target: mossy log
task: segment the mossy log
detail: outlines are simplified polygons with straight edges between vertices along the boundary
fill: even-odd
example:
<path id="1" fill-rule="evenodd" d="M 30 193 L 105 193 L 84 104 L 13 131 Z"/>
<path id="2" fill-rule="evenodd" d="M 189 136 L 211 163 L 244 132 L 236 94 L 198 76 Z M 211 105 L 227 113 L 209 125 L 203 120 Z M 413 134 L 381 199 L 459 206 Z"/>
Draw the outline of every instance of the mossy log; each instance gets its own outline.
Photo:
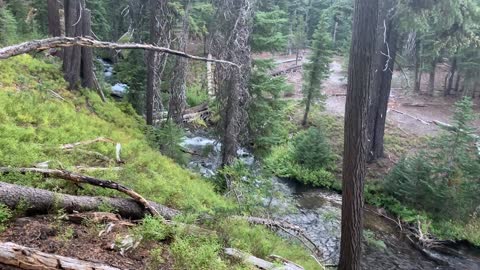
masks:
<path id="1" fill-rule="evenodd" d="M 28 187 L 12 184 L 0 182 L 0 202 L 13 209 L 26 207 L 26 214 L 30 215 L 37 214 L 46 214 L 57 208 L 61 208 L 70 213 L 75 211 L 80 212 L 95 211 L 99 211 L 102 206 L 107 205 L 116 210 L 119 215 L 125 218 L 136 219 L 140 219 L 144 217 L 147 212 L 143 206 L 133 199 L 104 197 L 82 196 L 77 196 L 58 193 L 45 190 Z M 153 202 L 149 202 L 161 216 L 166 219 L 170 219 L 179 214 L 179 211 L 170 208 Z"/>

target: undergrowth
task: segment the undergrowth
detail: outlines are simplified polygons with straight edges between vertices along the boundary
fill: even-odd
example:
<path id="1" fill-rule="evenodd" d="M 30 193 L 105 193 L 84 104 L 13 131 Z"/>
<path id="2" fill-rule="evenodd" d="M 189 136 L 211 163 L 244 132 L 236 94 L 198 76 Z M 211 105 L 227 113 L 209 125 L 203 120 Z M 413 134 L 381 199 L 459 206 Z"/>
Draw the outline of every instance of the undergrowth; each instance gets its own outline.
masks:
<path id="1" fill-rule="evenodd" d="M 148 199 L 176 208 L 191 216 L 188 222 L 194 222 L 200 214 L 236 213 L 237 208 L 232 201 L 215 192 L 213 184 L 203 180 L 199 176 L 184 169 L 152 147 L 147 138 L 147 129 L 143 122 L 130 105 L 109 101 L 103 104 L 96 93 L 86 90 L 74 92 L 65 90 L 66 84 L 62 77 L 59 63 L 53 59 L 35 59 L 27 55 L 0 61 L 0 166 L 23 167 L 30 167 L 40 163 L 48 164 L 49 168 L 58 168 L 76 171 L 78 166 L 91 167 L 123 167 L 119 170 L 93 171 L 87 173 L 94 177 L 116 181 L 129 186 Z M 218 237 L 195 237 L 179 232 L 171 232 L 169 228 L 159 225 L 158 220 L 145 219 L 137 232 L 145 238 L 170 244 L 169 251 L 175 259 L 175 268 L 182 269 L 249 269 L 238 262 L 229 260 L 222 255 L 223 247 L 246 247 L 248 251 L 264 256 L 274 253 L 303 265 L 308 269 L 320 269 L 306 250 L 284 240 L 263 228 L 253 227 L 244 223 L 240 224 L 222 220 L 209 229 L 221 231 L 222 235 Z M 66 193 L 81 195 L 121 196 L 116 192 L 88 186 L 79 187 L 60 180 L 45 179 L 37 175 L 25 175 L 9 174 L 0 176 L 1 181 L 30 186 Z M 78 147 L 71 151 L 63 151 L 58 147 L 64 144 L 90 140 L 98 137 L 107 137 L 122 145 L 121 159 L 125 162 L 121 166 L 115 162 L 115 143 L 97 143 Z M 157 262 L 161 262 L 161 250 L 156 251 Z M 261 252 L 257 252 L 254 247 L 260 248 Z M 171 237 L 174 242 L 167 242 Z"/>

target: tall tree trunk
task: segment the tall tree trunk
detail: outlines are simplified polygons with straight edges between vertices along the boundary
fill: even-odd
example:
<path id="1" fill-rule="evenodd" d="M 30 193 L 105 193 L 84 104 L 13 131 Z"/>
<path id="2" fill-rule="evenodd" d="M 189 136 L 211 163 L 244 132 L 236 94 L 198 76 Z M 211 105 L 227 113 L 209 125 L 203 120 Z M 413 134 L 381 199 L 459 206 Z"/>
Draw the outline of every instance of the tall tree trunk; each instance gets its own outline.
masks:
<path id="1" fill-rule="evenodd" d="M 217 9 L 216 17 L 218 25 L 213 44 L 213 51 L 218 53 L 218 58 L 227 59 L 236 63 L 241 67 L 234 67 L 222 65 L 218 65 L 215 70 L 215 77 L 222 110 L 221 109 L 223 139 L 222 150 L 222 164 L 223 166 L 232 164 L 236 157 L 236 153 L 240 143 L 240 137 L 246 126 L 247 118 L 247 113 L 246 111 L 249 99 L 248 87 L 250 78 L 251 68 L 251 60 L 250 35 L 252 30 L 253 6 L 252 0 L 215 0 L 214 3 Z"/>
<path id="2" fill-rule="evenodd" d="M 302 122 L 302 124 L 305 128 L 307 125 L 309 112 L 310 112 L 311 103 L 312 99 L 312 95 L 313 95 L 312 91 L 309 91 L 308 94 L 306 102 L 306 106 L 304 116 Z"/>
<path id="3" fill-rule="evenodd" d="M 418 38 L 415 43 L 416 43 L 415 50 L 415 81 L 414 92 L 419 93 L 421 89 L 422 72 L 421 53 L 421 42 Z"/>
<path id="4" fill-rule="evenodd" d="M 450 95 L 453 88 L 453 84 L 455 75 L 457 71 L 457 57 L 454 57 L 452 61 L 451 70 L 450 68 L 448 83 L 445 89 L 444 96 L 446 96 Z"/>
<path id="5" fill-rule="evenodd" d="M 81 47 L 77 46 L 69 47 L 64 49 L 63 67 L 64 75 L 66 80 L 69 84 L 69 89 L 76 89 L 80 83 L 81 59 Z M 64 6 L 65 22 L 65 35 L 69 37 L 82 36 L 83 33 L 82 28 L 82 19 L 81 14 L 82 10 L 85 6 L 85 0 L 65 0 Z"/>
<path id="6" fill-rule="evenodd" d="M 183 124 L 183 113 L 186 107 L 186 79 L 187 74 L 188 60 L 184 58 L 177 57 L 176 62 L 174 69 L 173 77 L 170 89 L 170 95 L 168 115 L 167 119 L 171 119 L 177 124 Z M 185 12 L 183 20 L 182 34 L 179 38 L 179 50 L 186 52 L 189 36 L 189 24 L 191 4 L 190 0 L 186 0 L 185 7 Z"/>
<path id="7" fill-rule="evenodd" d="M 461 77 L 460 73 L 457 73 L 457 77 L 454 90 L 457 94 L 459 92 L 460 86 Z"/>
<path id="8" fill-rule="evenodd" d="M 438 60 L 436 57 L 431 63 L 430 71 L 429 76 L 429 95 L 434 96 L 435 92 L 435 85 L 436 69 L 438 61 Z"/>
<path id="9" fill-rule="evenodd" d="M 51 37 L 61 36 L 61 28 L 59 10 L 60 9 L 59 5 L 58 0 L 48 0 L 47 2 L 48 22 L 48 32 Z"/>
<path id="10" fill-rule="evenodd" d="M 332 37 L 332 43 L 335 49 L 336 42 L 336 40 L 338 25 L 338 21 L 335 19 L 334 27 Z"/>
<path id="11" fill-rule="evenodd" d="M 338 270 L 354 269 L 360 269 L 362 232 L 363 228 L 363 202 L 364 181 L 366 170 L 367 148 L 367 116 L 370 84 L 372 80 L 372 66 L 374 58 L 376 41 L 376 32 L 378 8 L 378 0 L 355 0 L 352 43 L 350 55 L 345 121 L 344 148 L 342 198 L 341 250 Z"/>
<path id="12" fill-rule="evenodd" d="M 82 59 L 81 58 L 82 72 L 81 76 L 82 78 L 82 86 L 86 88 L 95 89 L 95 76 L 93 66 L 93 48 L 82 47 L 81 51 L 81 55 Z M 87 37 L 92 36 L 91 23 L 91 11 L 88 9 L 83 9 L 82 12 L 83 32 L 83 36 Z"/>
<path id="13" fill-rule="evenodd" d="M 146 101 L 146 122 L 149 126 L 154 124 L 154 111 L 163 111 L 163 105 L 160 94 L 161 82 L 161 78 L 166 64 L 167 54 L 150 51 L 147 55 L 147 78 Z M 170 45 L 170 21 L 168 9 L 168 0 L 150 0 L 150 42 L 155 45 L 169 47 Z"/>
<path id="14" fill-rule="evenodd" d="M 394 5 L 393 0 L 384 0 L 379 2 L 379 17 L 377 29 L 376 53 L 372 72 L 373 76 L 370 92 L 370 102 L 368 116 L 368 161 L 372 162 L 384 156 L 384 136 L 388 104 L 391 90 L 391 86 L 394 67 L 397 51 L 397 41 L 398 37 L 397 22 L 392 18 Z"/>

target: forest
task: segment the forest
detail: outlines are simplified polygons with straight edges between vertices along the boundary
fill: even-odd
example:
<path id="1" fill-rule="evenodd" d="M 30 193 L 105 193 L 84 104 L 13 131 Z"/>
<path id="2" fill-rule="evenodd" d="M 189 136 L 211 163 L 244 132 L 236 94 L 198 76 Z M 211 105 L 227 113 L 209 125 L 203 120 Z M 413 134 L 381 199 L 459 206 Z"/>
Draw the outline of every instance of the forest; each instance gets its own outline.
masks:
<path id="1" fill-rule="evenodd" d="M 121 269 L 263 269 L 305 270 L 316 269 L 480 269 L 480 2 L 476 0 L 0 0 L 0 269 L 66 270 Z"/>

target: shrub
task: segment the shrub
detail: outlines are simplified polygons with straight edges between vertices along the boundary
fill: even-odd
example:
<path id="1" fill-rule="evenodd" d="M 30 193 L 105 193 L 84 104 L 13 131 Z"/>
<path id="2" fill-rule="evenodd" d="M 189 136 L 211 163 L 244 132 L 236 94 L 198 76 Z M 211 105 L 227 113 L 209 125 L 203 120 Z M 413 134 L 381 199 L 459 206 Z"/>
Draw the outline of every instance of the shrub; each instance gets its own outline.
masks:
<path id="1" fill-rule="evenodd" d="M 10 209 L 5 205 L 4 204 L 0 204 L 0 232 L 5 230 L 6 228 L 6 224 L 10 219 L 12 217 L 12 213 Z"/>
<path id="2" fill-rule="evenodd" d="M 184 130 L 171 121 L 167 121 L 162 127 L 158 128 L 152 128 L 148 130 L 147 134 L 152 146 L 160 150 L 162 154 L 166 155 L 174 160 L 178 163 L 182 164 L 186 164 L 187 161 L 186 156 L 182 151 L 180 144 L 185 136 Z"/>
<path id="3" fill-rule="evenodd" d="M 191 236 L 180 236 L 182 237 L 177 237 L 171 246 L 171 252 L 175 260 L 175 269 L 196 269 L 200 270 L 221 269 L 227 269 L 226 264 L 220 259 L 219 253 L 221 250 L 221 246 L 217 240 L 211 237 Z"/>
<path id="4" fill-rule="evenodd" d="M 163 241 L 168 237 L 171 232 L 170 228 L 166 225 L 164 220 L 160 217 L 147 216 L 143 220 L 140 226 L 136 227 L 134 230 L 134 235 L 142 236 L 144 240 Z"/>
<path id="5" fill-rule="evenodd" d="M 186 95 L 186 99 L 188 106 L 193 107 L 197 106 L 205 102 L 208 102 L 209 98 L 207 91 L 204 89 L 202 89 L 201 85 L 194 85 L 192 86 L 187 88 Z"/>
<path id="6" fill-rule="evenodd" d="M 457 102 L 453 121 L 454 125 L 448 128 L 450 131 L 432 140 L 428 150 L 420 152 L 412 157 L 402 159 L 386 178 L 385 185 L 385 190 L 399 200 L 413 207 L 427 211 L 435 217 L 441 219 L 468 219 L 480 204 L 478 194 L 480 190 L 480 159 L 476 148 L 474 144 L 475 138 L 472 134 L 471 122 L 474 118 L 472 111 L 472 104 L 469 99 Z"/>
<path id="7" fill-rule="evenodd" d="M 333 155 L 331 151 L 328 143 L 324 134 L 319 128 L 311 127 L 305 132 L 300 134 L 295 138 L 294 143 L 294 149 L 293 156 L 296 162 L 301 165 L 310 169 L 321 168 L 330 168 L 333 163 Z"/>

